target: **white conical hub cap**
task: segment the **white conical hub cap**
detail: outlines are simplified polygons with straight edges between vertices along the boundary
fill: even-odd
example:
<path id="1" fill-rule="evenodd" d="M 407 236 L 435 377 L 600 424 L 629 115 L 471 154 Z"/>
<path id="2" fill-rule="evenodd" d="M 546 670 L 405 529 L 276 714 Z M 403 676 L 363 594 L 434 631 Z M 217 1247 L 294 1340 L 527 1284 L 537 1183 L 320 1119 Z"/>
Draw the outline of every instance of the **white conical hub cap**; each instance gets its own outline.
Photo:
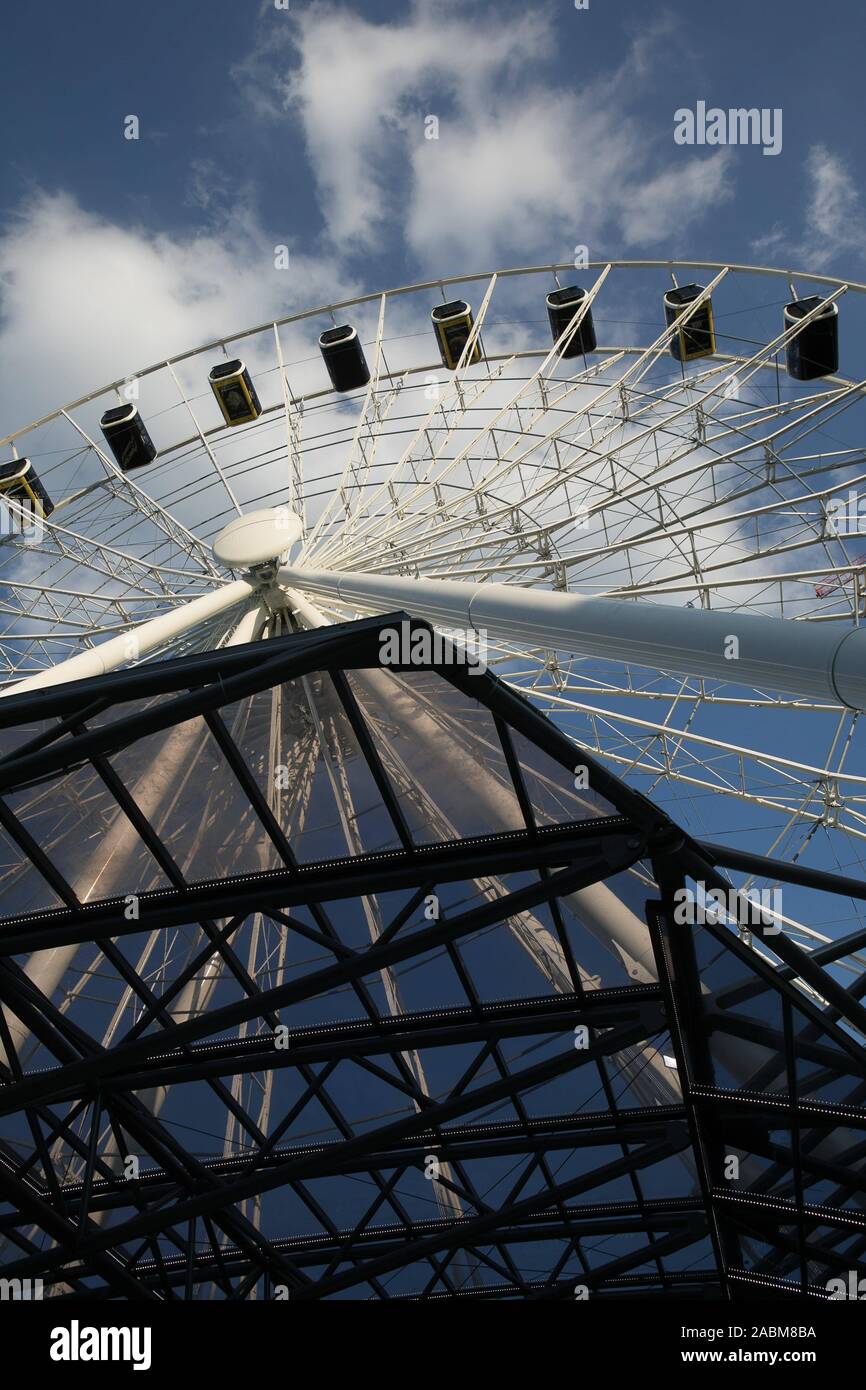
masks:
<path id="1" fill-rule="evenodd" d="M 237 517 L 220 532 L 213 544 L 214 555 L 222 563 L 231 569 L 241 569 L 276 560 L 286 555 L 302 533 L 301 521 L 287 506 L 257 510 Z"/>

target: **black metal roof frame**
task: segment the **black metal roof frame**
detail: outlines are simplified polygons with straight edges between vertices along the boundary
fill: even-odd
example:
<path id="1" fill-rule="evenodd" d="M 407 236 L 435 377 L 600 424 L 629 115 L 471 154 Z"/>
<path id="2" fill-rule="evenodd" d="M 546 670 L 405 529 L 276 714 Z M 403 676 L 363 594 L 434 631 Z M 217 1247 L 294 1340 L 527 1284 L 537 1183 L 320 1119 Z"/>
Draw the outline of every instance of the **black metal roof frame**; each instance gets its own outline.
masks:
<path id="1" fill-rule="evenodd" d="M 0 1139 L 0 1229 L 3 1277 L 41 1277 L 59 1296 L 172 1299 L 208 1286 L 229 1299 L 268 1295 L 281 1283 L 295 1300 L 333 1297 L 572 1298 L 578 1282 L 596 1297 L 824 1297 L 828 1274 L 866 1268 L 866 1008 L 866 974 L 846 989 L 830 969 L 866 944 L 863 930 L 808 954 L 784 934 L 767 934 L 758 953 L 719 921 L 684 929 L 674 923 L 674 896 L 690 879 L 727 889 L 726 868 L 862 900 L 864 883 L 690 839 L 666 815 L 581 748 L 593 788 L 615 813 L 561 825 L 538 825 L 513 741 L 516 734 L 571 771 L 576 745 L 495 676 L 446 660 L 425 668 L 491 712 L 525 823 L 523 829 L 427 845 L 416 844 L 346 673 L 379 666 L 380 629 L 409 619 L 400 613 L 174 660 L 0 700 L 0 730 L 51 721 L 0 760 L 0 824 L 64 904 L 0 922 L 0 998 L 39 1041 L 55 1065 L 23 1072 L 1 1010 L 0 1035 L 10 1065 L 0 1067 L 0 1116 L 24 1116 L 33 1143 L 29 1156 Z M 311 673 L 327 673 L 392 821 L 401 848 L 302 865 L 234 742 L 220 711 L 233 702 Z M 283 867 L 189 883 L 112 766 L 112 756 L 144 736 L 201 715 Z M 129 922 L 119 897 L 82 902 L 9 804 L 9 796 L 85 765 L 95 769 L 171 884 L 140 896 L 140 918 Z M 646 908 L 659 982 L 584 989 L 559 899 L 574 890 L 612 878 L 640 862 L 651 865 L 659 895 Z M 483 1003 L 459 952 L 461 941 L 542 904 L 549 909 L 571 978 L 572 991 Z M 107 1049 L 35 988 L 15 958 L 32 949 L 92 942 L 140 1002 L 140 1018 Z M 251 1148 L 242 1156 L 202 1161 L 138 1098 L 140 1089 L 201 1085 L 238 1119 Z M 252 911 L 310 940 L 334 957 L 326 966 L 268 989 L 251 979 L 231 943 Z M 379 970 L 446 951 L 465 991 L 465 1004 L 383 1016 L 366 984 Z M 668 1034 L 683 1095 L 679 1105 L 620 1105 L 612 1087 L 611 1058 Z M 157 996 L 122 952 L 126 935 L 191 923 L 201 926 L 202 948 Z M 328 1091 L 329 1077 L 347 1065 L 395 1090 L 406 1113 L 358 1133 Z M 265 1136 L 226 1084 L 236 1075 L 288 1068 L 301 1079 L 301 1096 Z M 361 951 L 342 942 L 324 904 L 397 890 L 411 895 L 375 941 Z M 435 886 L 518 872 L 530 880 L 492 899 L 411 929 L 408 922 Z M 532 1091 L 583 1066 L 596 1067 L 606 1103 L 599 1110 L 533 1115 L 525 1103 Z M 349 986 L 362 1008 L 358 1019 L 293 1028 L 286 1051 L 272 1045 L 281 1010 L 338 987 Z M 178 1024 L 167 1010 L 186 982 L 216 955 L 237 987 L 235 999 Z M 432 1152 L 448 1170 L 438 1179 L 461 1203 L 453 1219 L 420 1220 L 399 1186 Z M 244 1201 L 283 1189 L 297 1196 L 318 1230 L 266 1234 L 243 1212 Z M 375 1196 L 351 1228 L 341 1227 L 309 1185 L 348 1173 L 363 1175 Z M 405 1057 L 460 1046 L 474 1054 L 444 1095 L 424 1095 Z M 507 1040 L 570 1033 L 584 1023 L 592 1042 L 516 1069 L 502 1051 Z M 469 1166 L 504 1155 L 515 1159 L 517 1176 L 495 1207 L 476 1188 Z M 313 1098 L 325 1108 L 341 1138 L 321 1144 L 292 1142 L 292 1127 Z M 121 1156 L 133 1141 L 150 1161 L 137 1180 L 123 1180 L 100 1151 L 100 1131 L 108 1122 Z M 599 1147 L 619 1154 L 567 1178 L 558 1179 L 551 1156 Z M 654 1199 L 640 1183 L 663 1165 L 681 1175 L 680 1191 Z M 735 1085 L 717 1056 L 717 1040 L 751 1062 Z M 724 1173 L 731 1151 L 745 1156 L 751 1175 L 732 1185 Z M 56 1158 L 61 1146 L 80 1161 L 81 1177 L 64 1181 Z M 592 1198 L 625 1174 L 634 1200 Z M 92 726 L 117 705 L 156 697 L 159 701 Z M 625 1238 L 613 1258 L 597 1260 L 593 1242 Z M 242 1022 L 263 1030 L 244 1038 L 221 1036 Z M 708 990 L 707 963 L 732 975 Z M 505 1101 L 511 1117 L 491 1123 L 484 1114 Z M 545 1267 L 520 1268 L 523 1248 Z M 308 908 L 314 927 L 291 913 Z"/>

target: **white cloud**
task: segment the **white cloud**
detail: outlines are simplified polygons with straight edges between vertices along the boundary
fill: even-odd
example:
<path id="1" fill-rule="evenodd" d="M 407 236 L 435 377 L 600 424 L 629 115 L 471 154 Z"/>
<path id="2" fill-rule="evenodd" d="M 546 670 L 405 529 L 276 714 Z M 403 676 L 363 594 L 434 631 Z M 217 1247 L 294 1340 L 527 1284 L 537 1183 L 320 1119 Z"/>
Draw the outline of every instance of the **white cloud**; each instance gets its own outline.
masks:
<path id="1" fill-rule="evenodd" d="M 610 215 L 609 185 L 625 179 L 631 157 L 628 138 L 616 130 L 601 132 L 602 119 L 589 113 L 582 114 L 576 97 L 564 95 L 528 98 L 513 109 L 496 109 L 454 128 L 446 124 L 439 140 L 416 144 L 412 154 L 413 183 L 407 222 L 407 237 L 418 255 L 444 261 L 465 259 L 470 269 L 479 269 L 493 259 L 548 247 L 560 255 L 577 243 L 590 242 Z M 585 143 L 582 158 L 572 160 L 573 144 Z"/>
<path id="2" fill-rule="evenodd" d="M 273 246 L 247 210 L 235 207 L 225 222 L 203 234 L 172 236 L 119 226 L 85 211 L 69 194 L 40 195 L 21 208 L 0 237 L 0 435 L 74 397 L 200 343 L 308 305 L 333 299 L 333 263 L 293 253 L 287 273 L 274 268 Z"/>
<path id="3" fill-rule="evenodd" d="M 866 250 L 866 220 L 859 192 L 843 160 L 821 144 L 811 148 L 806 161 L 806 172 L 811 185 L 807 208 L 804 250 L 816 266 L 825 267 L 839 254 L 853 251 L 862 255 Z"/>
<path id="4" fill-rule="evenodd" d="M 766 235 L 752 242 L 752 248 L 755 253 L 775 254 L 787 246 L 786 258 L 797 263 L 805 270 L 823 271 L 836 264 L 841 256 L 866 256 L 866 214 L 859 191 L 843 158 L 823 145 L 815 145 L 809 149 L 805 162 L 806 192 L 803 226 L 799 234 L 789 235 L 785 227 L 777 223 Z"/>
<path id="5" fill-rule="evenodd" d="M 783 224 L 776 222 L 767 233 L 751 242 L 751 250 L 758 256 L 772 258 L 786 245 L 787 235 Z"/>
<path id="6" fill-rule="evenodd" d="M 418 3 L 407 21 L 375 24 L 345 9 L 319 5 L 299 14 L 296 40 L 300 64 L 284 81 L 286 103 L 300 113 L 329 233 L 336 240 L 372 245 L 379 227 L 389 218 L 386 195 L 392 172 L 405 172 L 407 152 L 423 137 L 423 116 L 438 112 L 444 102 L 454 102 L 464 115 L 492 100 L 494 84 L 515 76 L 519 67 L 548 51 L 552 38 L 549 18 L 541 13 L 502 21 L 491 27 L 453 13 L 448 5 Z"/>
<path id="7" fill-rule="evenodd" d="M 231 206 L 236 201 L 233 179 L 210 158 L 198 158 L 191 161 L 184 204 L 204 211 L 213 213 Z"/>
<path id="8" fill-rule="evenodd" d="M 636 181 L 622 194 L 620 215 L 624 237 L 629 244 L 635 245 L 645 241 L 656 242 L 671 234 L 674 228 L 683 228 L 702 215 L 708 209 L 731 197 L 733 192 L 730 180 L 732 152 L 725 148 L 708 157 L 683 159 L 644 183 Z"/>
<path id="9" fill-rule="evenodd" d="M 284 82 L 286 102 L 301 118 L 329 236 L 339 245 L 365 250 L 377 246 L 385 232 L 390 246 L 404 230 L 409 247 L 433 270 L 463 262 L 473 268 L 531 253 L 563 255 L 572 245 L 615 236 L 630 244 L 663 240 L 727 194 L 728 152 L 686 162 L 672 145 L 667 162 L 647 141 L 645 128 L 630 109 L 651 78 L 650 50 L 670 35 L 667 24 L 646 27 L 619 70 L 570 84 L 553 83 L 547 61 L 554 53 L 561 19 L 549 7 L 511 15 L 491 9 L 486 23 L 475 10 L 467 19 L 451 3 L 418 0 L 407 19 L 378 25 L 333 5 L 312 7 L 301 15 L 295 35 L 299 63 Z M 424 117 L 439 116 L 439 139 L 425 139 Z"/>

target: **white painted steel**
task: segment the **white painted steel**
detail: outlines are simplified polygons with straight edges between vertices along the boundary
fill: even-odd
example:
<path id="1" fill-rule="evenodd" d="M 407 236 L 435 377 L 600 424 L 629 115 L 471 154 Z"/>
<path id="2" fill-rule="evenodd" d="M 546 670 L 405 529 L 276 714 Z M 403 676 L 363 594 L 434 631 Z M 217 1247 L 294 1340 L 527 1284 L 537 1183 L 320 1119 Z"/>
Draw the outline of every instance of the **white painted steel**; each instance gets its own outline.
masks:
<path id="1" fill-rule="evenodd" d="M 39 689 L 103 674 L 134 662 L 164 646 L 173 639 L 194 629 L 200 624 L 250 598 L 257 591 L 257 584 L 246 579 L 238 579 L 136 627 L 125 633 L 15 684 L 0 690 L 0 696 L 18 695 Z"/>
<path id="2" fill-rule="evenodd" d="M 384 613 L 398 609 L 446 628 L 461 628 L 504 640 L 707 678 L 834 701 L 853 709 L 866 709 L 866 630 L 840 624 L 814 625 L 741 612 L 725 613 L 570 594 L 494 583 L 473 584 L 283 566 L 278 573 L 278 582 L 362 612 Z"/>

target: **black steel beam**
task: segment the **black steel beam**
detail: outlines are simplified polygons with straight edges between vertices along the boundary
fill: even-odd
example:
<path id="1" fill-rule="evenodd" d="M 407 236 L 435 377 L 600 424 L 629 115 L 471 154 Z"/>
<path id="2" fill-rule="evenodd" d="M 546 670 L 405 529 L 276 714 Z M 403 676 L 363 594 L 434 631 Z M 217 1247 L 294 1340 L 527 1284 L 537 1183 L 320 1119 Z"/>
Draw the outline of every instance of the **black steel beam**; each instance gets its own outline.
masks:
<path id="1" fill-rule="evenodd" d="M 688 1112 L 681 1106 L 658 1106 L 620 1112 L 601 1111 L 529 1122 L 505 1122 L 489 1126 L 451 1126 L 447 1130 L 357 1157 L 345 1157 L 334 1143 L 286 1146 L 275 1149 L 263 1162 L 270 1168 L 289 1164 L 301 1156 L 319 1159 L 314 1176 L 346 1175 L 413 1166 L 423 1168 L 426 1157 L 434 1153 L 442 1164 L 492 1157 L 504 1157 L 643 1142 L 659 1142 L 670 1134 L 670 1127 L 685 1121 Z M 90 1200 L 94 1210 L 129 1206 L 131 1190 L 147 1194 L 149 1200 L 163 1200 L 162 1194 L 178 1189 L 175 1181 L 162 1167 L 146 1168 L 134 1184 L 111 1177 L 93 1181 Z M 258 1163 L 254 1155 L 201 1161 L 205 1171 L 224 1179 L 238 1177 Z M 62 1186 L 63 1201 L 74 1211 L 83 1191 L 83 1183 L 72 1183 Z"/>
<path id="2" fill-rule="evenodd" d="M 376 1256 L 359 1268 L 340 1272 L 299 1289 L 296 1298 L 305 1301 L 329 1296 L 407 1264 L 407 1255 L 412 1262 L 429 1253 L 466 1249 L 467 1245 L 493 1237 L 506 1221 L 513 1222 L 552 1205 L 557 1198 L 562 1200 L 615 1180 L 623 1174 L 650 1166 L 677 1153 L 688 1143 L 686 1139 L 679 1144 L 668 1142 L 658 1145 L 641 1147 L 627 1157 L 614 1160 L 590 1173 L 562 1181 L 531 1196 L 508 1204 L 506 1208 L 486 1212 L 455 1225 L 452 1229 L 423 1237 L 405 1249 L 390 1254 Z M 703 1235 L 691 1230 L 659 1243 L 674 1250 L 691 1243 Z M 645 1264 L 647 1256 L 646 1247 L 612 1263 L 626 1268 L 631 1264 Z M 603 1267 L 588 1274 L 582 1274 L 573 1281 L 588 1284 L 605 1277 Z"/>
<path id="3" fill-rule="evenodd" d="M 360 979 L 397 962 L 414 957 L 531 908 L 557 894 L 570 893 L 633 863 L 635 851 L 623 840 L 618 858 L 610 842 L 602 842 L 603 859 L 592 857 L 537 884 L 533 884 L 476 907 L 450 920 L 443 918 L 427 927 L 382 943 L 295 980 L 225 1006 L 106 1052 L 75 1061 L 40 1076 L 30 1075 L 0 1090 L 0 1113 L 7 1113 L 24 1105 L 85 1081 L 92 1084 L 147 1058 L 262 1016 L 265 1012 L 321 994 L 340 984 Z M 0 997 L 15 1005 L 6 971 L 0 969 Z"/>
<path id="4" fill-rule="evenodd" d="M 150 1060 L 136 1070 L 113 1075 L 111 1087 L 134 1091 L 149 1087 L 177 1085 L 217 1076 L 259 1073 L 337 1059 L 346 1060 L 424 1049 L 562 1032 L 572 1046 L 574 1029 L 578 1025 L 599 1029 L 626 1023 L 642 1024 L 647 1038 L 663 1031 L 666 1026 L 659 990 L 641 985 L 634 990 L 614 991 L 587 992 L 585 996 L 556 995 L 538 1001 L 511 1001 L 506 1005 L 487 1005 L 476 1018 L 465 1008 L 391 1016 L 331 1027 L 289 1029 L 284 1048 L 276 1049 L 272 1032 L 246 1038 L 190 1047 L 185 1055 L 170 1054 Z M 70 1099 L 73 1092 L 65 1090 L 61 1098 Z"/>
<path id="5" fill-rule="evenodd" d="M 709 858 L 716 866 L 737 869 L 745 873 L 775 881 L 779 880 L 832 893 L 866 899 L 866 881 L 848 876 L 749 852 L 740 849 L 705 841 L 696 841 L 697 848 Z"/>
<path id="6" fill-rule="evenodd" d="M 370 1153 L 411 1136 L 429 1133 L 453 1119 L 477 1111 L 483 1111 L 488 1105 L 518 1092 L 527 1090 L 592 1062 L 598 1057 L 619 1051 L 641 1039 L 642 1030 L 632 1027 L 607 1030 L 584 1051 L 574 1050 L 481 1086 L 470 1092 L 430 1102 L 420 1114 L 416 1112 L 383 1126 L 346 1140 L 339 1146 L 343 1157 L 348 1158 Z M 78 1249 L 83 1254 L 154 1234 L 166 1224 L 217 1213 L 247 1198 L 257 1196 L 293 1181 L 316 1176 L 318 1158 L 301 1156 L 277 1169 L 256 1168 L 232 1181 L 179 1201 L 167 1212 L 149 1211 L 86 1238 Z M 683 1141 L 670 1140 L 663 1146 L 664 1152 L 679 1152 Z M 626 1161 L 622 1171 L 629 1171 L 634 1164 Z M 640 1152 L 645 1156 L 652 1151 L 645 1149 Z M 572 1195 L 570 1190 L 560 1195 Z"/>
<path id="7" fill-rule="evenodd" d="M 411 851 L 395 850 L 305 865 L 289 870 L 271 870 L 138 893 L 138 918 L 126 918 L 127 896 L 91 901 L 74 908 L 61 908 L 9 917 L 0 931 L 0 957 L 71 944 L 176 927 L 212 918 L 277 908 L 288 908 L 417 887 L 420 881 L 453 882 L 547 866 L 558 867 L 594 853 L 597 857 L 599 878 L 616 871 L 607 854 L 625 867 L 639 858 L 644 844 L 621 817 L 608 820 L 549 827 L 536 832 L 511 831 L 448 843 L 418 846 Z"/>
<path id="8" fill-rule="evenodd" d="M 632 1209 L 602 1216 L 595 1207 L 566 1206 L 567 1221 L 545 1213 L 529 1214 L 518 1224 L 497 1229 L 497 1241 L 505 1245 L 567 1240 L 577 1227 L 581 1238 L 605 1240 L 624 1235 L 652 1235 L 665 1232 L 688 1235 L 692 1241 L 701 1239 L 705 1231 L 703 1205 L 695 1199 L 681 1199 L 674 1211 L 667 1202 L 647 1203 L 648 1213 L 643 1217 L 635 1204 L 621 1204 Z M 366 1254 L 391 1254 L 434 1232 L 450 1232 L 460 1228 L 460 1222 L 429 1221 L 412 1223 L 408 1231 L 402 1227 L 373 1227 L 361 1233 L 355 1244 Z M 274 1249 L 291 1255 L 300 1268 L 313 1268 L 341 1258 L 341 1241 L 328 1236 L 273 1238 Z M 234 1278 L 247 1273 L 249 1265 L 248 1258 L 235 1248 L 224 1248 L 219 1255 Z M 164 1260 L 165 1274 L 173 1287 L 181 1284 L 186 1276 L 186 1262 L 179 1257 Z M 206 1283 L 213 1279 L 214 1258 L 198 1258 L 195 1282 Z M 144 1281 L 156 1280 L 158 1272 L 156 1262 L 141 1262 L 137 1267 L 137 1276 Z M 573 1296 L 574 1278 L 569 1285 Z M 345 1232 L 346 1240 L 354 1233 Z"/>

